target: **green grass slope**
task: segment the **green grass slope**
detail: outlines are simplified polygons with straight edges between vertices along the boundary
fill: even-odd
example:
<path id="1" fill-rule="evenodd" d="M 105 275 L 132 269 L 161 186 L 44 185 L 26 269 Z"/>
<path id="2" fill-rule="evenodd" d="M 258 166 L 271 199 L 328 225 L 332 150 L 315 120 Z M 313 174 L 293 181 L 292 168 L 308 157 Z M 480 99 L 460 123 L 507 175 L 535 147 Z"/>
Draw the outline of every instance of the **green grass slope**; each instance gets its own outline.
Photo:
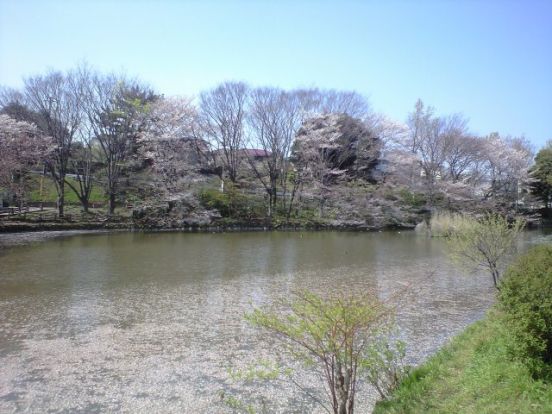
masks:
<path id="1" fill-rule="evenodd" d="M 514 414 L 534 413 L 543 414 L 552 413 L 552 384 L 534 380 L 526 367 L 510 357 L 507 349 L 511 337 L 501 321 L 501 317 L 496 310 L 492 310 L 484 320 L 475 323 L 424 364 L 413 371 L 394 393 L 392 399 L 377 403 L 374 414 L 405 413 L 433 413 Z"/>
<path id="2" fill-rule="evenodd" d="M 27 184 L 29 189 L 27 196 L 28 201 L 33 202 L 50 202 L 54 203 L 57 202 L 57 193 L 55 185 L 49 177 L 45 177 L 43 181 L 42 194 L 40 191 L 40 176 L 32 176 L 28 179 Z M 99 186 L 94 186 L 90 198 L 90 203 L 103 203 L 107 200 L 103 191 Z M 68 204 L 81 204 L 76 194 L 66 184 L 65 189 L 65 202 Z M 72 178 L 66 179 L 71 182 L 74 187 L 78 188 L 78 182 Z"/>

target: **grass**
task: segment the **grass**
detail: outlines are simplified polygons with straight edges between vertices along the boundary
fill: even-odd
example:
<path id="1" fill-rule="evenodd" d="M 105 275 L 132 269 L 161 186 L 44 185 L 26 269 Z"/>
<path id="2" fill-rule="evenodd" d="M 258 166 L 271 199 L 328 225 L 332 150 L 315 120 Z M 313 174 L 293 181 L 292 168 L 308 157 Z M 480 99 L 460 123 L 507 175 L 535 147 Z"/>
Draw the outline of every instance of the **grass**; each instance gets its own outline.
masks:
<path id="1" fill-rule="evenodd" d="M 471 326 L 423 365 L 417 368 L 403 381 L 390 400 L 378 402 L 374 414 L 438 413 L 503 414 L 552 413 L 552 384 L 534 380 L 526 367 L 512 359 L 507 350 L 508 342 L 512 340 L 497 311 L 492 309 L 487 317 Z"/>
<path id="2" fill-rule="evenodd" d="M 82 209 L 81 204 L 76 194 L 66 184 L 65 189 L 65 213 L 67 217 L 72 216 L 76 218 L 90 220 L 104 218 L 107 214 L 107 199 L 103 190 L 100 186 L 93 187 L 90 199 L 90 206 L 88 215 L 82 215 Z M 43 202 L 55 204 L 57 201 L 57 193 L 55 185 L 49 177 L 44 177 L 42 191 L 42 197 L 40 190 L 40 176 L 36 175 L 30 175 L 27 179 L 26 183 L 27 187 L 26 198 L 26 202 L 37 203 Z M 50 210 L 42 212 L 31 212 L 24 215 L 25 221 L 33 221 L 50 220 L 54 218 L 56 214 Z M 128 209 L 123 205 L 118 205 L 116 212 L 116 216 L 126 219 L 132 215 L 132 211 Z M 78 182 L 72 178 L 67 178 L 74 186 L 78 186 Z M 13 220 L 19 220 L 23 217 L 15 215 L 7 218 Z"/>
<path id="3" fill-rule="evenodd" d="M 42 198 L 40 191 L 40 176 L 33 175 L 27 180 L 29 190 L 27 193 L 28 202 L 57 202 L 57 193 L 54 182 L 48 177 L 44 177 L 42 193 Z M 90 198 L 90 203 L 105 203 L 106 197 L 103 191 L 100 187 L 96 186 L 92 190 Z M 65 187 L 65 202 L 68 204 L 80 204 L 78 197 L 70 188 L 67 184 Z M 67 178 L 68 181 L 78 189 L 78 182 L 72 178 Z"/>

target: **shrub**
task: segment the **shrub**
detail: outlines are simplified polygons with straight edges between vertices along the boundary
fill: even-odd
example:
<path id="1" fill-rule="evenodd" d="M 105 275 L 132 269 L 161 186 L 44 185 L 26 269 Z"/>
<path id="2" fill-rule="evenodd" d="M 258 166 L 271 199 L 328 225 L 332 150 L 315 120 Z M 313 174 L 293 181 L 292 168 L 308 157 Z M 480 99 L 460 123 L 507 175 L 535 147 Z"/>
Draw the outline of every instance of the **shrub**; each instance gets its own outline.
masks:
<path id="1" fill-rule="evenodd" d="M 515 357 L 525 363 L 536 377 L 552 377 L 552 245 L 543 245 L 535 248 L 519 258 L 506 272 L 502 285 L 499 297 L 499 304 L 505 315 L 506 325 L 514 338 L 511 351 Z"/>
<path id="2" fill-rule="evenodd" d="M 467 216 L 455 213 L 447 212 L 437 212 L 431 217 L 430 224 L 430 228 L 426 231 L 429 231 L 431 236 L 438 237 L 448 237 L 452 235 L 452 233 L 460 231 L 473 223 L 473 219 Z"/>
<path id="3" fill-rule="evenodd" d="M 242 219 L 249 220 L 253 218 L 262 218 L 264 215 L 264 207 L 262 201 L 255 198 L 255 197 L 242 194 L 239 190 L 229 184 L 223 193 L 216 189 L 203 189 L 199 194 L 199 198 L 202 205 L 209 209 L 214 209 L 218 210 L 223 218 Z"/>
<path id="4" fill-rule="evenodd" d="M 408 189 L 404 188 L 399 191 L 399 195 L 403 201 L 405 203 L 410 206 L 415 207 L 421 207 L 426 204 L 427 200 L 426 196 L 424 194 L 411 192 Z"/>
<path id="5" fill-rule="evenodd" d="M 467 217 L 457 222 L 461 224 L 453 228 L 447 239 L 451 254 L 454 259 L 469 266 L 478 266 L 490 271 L 495 288 L 500 289 L 499 283 L 502 275 L 502 269 L 515 251 L 518 239 L 524 227 L 524 220 L 518 219 L 511 223 L 503 216 L 496 214 L 488 214 L 477 221 Z"/>
<path id="6" fill-rule="evenodd" d="M 201 204 L 210 209 L 214 209 L 218 210 L 223 217 L 228 217 L 231 212 L 230 203 L 229 199 L 225 193 L 223 193 L 216 189 L 205 189 L 200 192 L 199 197 Z"/>
<path id="7" fill-rule="evenodd" d="M 387 303 L 380 300 L 375 292 L 327 295 L 322 296 L 303 290 L 268 307 L 256 308 L 245 317 L 252 325 L 261 329 L 272 344 L 275 358 L 274 362 L 263 361 L 243 372 L 234 373 L 232 377 L 250 380 L 259 379 L 283 379 L 295 385 L 328 412 L 353 414 L 356 393 L 365 381 L 373 385 L 382 397 L 386 397 L 406 372 L 404 365 L 404 343 L 394 342 L 389 337 L 394 309 Z M 319 386 L 305 385 L 293 374 L 299 365 L 322 380 Z M 227 404 L 247 412 L 253 412 L 252 406 L 226 393 L 222 399 Z"/>

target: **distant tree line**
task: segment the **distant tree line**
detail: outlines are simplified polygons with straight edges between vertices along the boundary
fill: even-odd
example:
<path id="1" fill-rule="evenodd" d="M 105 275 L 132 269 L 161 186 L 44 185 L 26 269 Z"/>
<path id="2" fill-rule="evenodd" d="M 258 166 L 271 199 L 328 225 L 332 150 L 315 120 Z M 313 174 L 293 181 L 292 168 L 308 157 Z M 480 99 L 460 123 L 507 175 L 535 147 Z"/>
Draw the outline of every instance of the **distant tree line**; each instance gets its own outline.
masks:
<path id="1" fill-rule="evenodd" d="M 413 111 L 409 116 L 404 130 L 400 132 L 390 147 L 389 161 L 393 164 L 395 179 L 412 187 L 418 186 L 426 195 L 430 206 L 435 205 L 437 197 L 446 197 L 452 200 L 469 200 L 493 202 L 493 206 L 517 207 L 523 200 L 528 201 L 532 178 L 529 171 L 534 156 L 530 143 L 523 137 L 500 136 L 496 131 L 486 136 L 476 136 L 468 130 L 468 121 L 462 115 L 436 116 L 434 108 L 425 106 L 422 101 L 418 100 Z M 419 178 L 418 184 L 412 181 L 412 177 Z"/>
<path id="2" fill-rule="evenodd" d="M 163 96 L 141 81 L 121 74 L 102 73 L 84 64 L 66 72 L 54 71 L 26 78 L 20 91 L 4 88 L 0 95 L 0 186 L 19 200 L 25 199 L 25 175 L 33 171 L 45 171 L 56 186 L 58 215 L 63 218 L 66 189 L 74 192 L 87 213 L 92 188 L 99 185 L 105 191 L 109 214 L 114 214 L 118 202 L 129 186 L 141 187 L 130 178 L 146 171 L 146 178 L 169 199 L 178 197 L 183 188 L 190 188 L 197 173 L 218 176 L 221 191 L 230 186 L 241 185 L 244 180 L 254 181 L 265 195 L 267 216 L 271 217 L 277 209 L 291 215 L 293 204 L 302 196 L 317 198 L 322 205 L 335 186 L 354 179 L 363 179 L 383 185 L 401 187 L 413 194 L 420 194 L 429 208 L 444 202 L 482 201 L 509 208 L 527 204 L 531 190 L 549 207 L 552 196 L 547 149 L 542 150 L 533 169 L 533 152 L 524 137 L 504 137 L 495 132 L 482 138 L 470 133 L 467 120 L 460 115 L 439 116 L 419 99 L 405 123 L 395 122 L 372 111 L 366 98 L 353 91 L 324 90 L 316 88 L 286 90 L 275 87 L 252 87 L 242 82 L 224 82 L 212 89 L 201 92 L 196 99 Z M 377 168 L 379 175 L 371 174 Z"/>

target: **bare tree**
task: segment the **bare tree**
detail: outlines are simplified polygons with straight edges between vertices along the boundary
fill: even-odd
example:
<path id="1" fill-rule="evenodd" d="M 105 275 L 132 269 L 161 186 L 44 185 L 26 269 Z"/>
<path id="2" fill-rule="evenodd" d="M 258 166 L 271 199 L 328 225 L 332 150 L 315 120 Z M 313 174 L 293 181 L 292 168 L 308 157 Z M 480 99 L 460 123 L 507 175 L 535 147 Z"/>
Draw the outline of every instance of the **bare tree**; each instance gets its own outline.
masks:
<path id="1" fill-rule="evenodd" d="M 220 159 L 228 178 L 233 182 L 237 181 L 239 167 L 242 161 L 242 150 L 244 146 L 244 124 L 246 116 L 246 109 L 249 92 L 249 87 L 243 82 L 226 82 L 211 90 L 201 93 L 200 98 L 200 116 L 202 129 L 205 136 L 209 139 L 212 149 Z"/>
<path id="2" fill-rule="evenodd" d="M 70 180 L 66 180 L 65 182 L 70 189 L 75 193 L 81 204 L 84 213 L 89 213 L 90 197 L 92 193 L 94 182 L 93 172 L 94 158 L 92 143 L 91 139 L 85 139 L 75 142 L 73 145 L 69 164 L 71 173 L 73 173 L 74 181 Z"/>
<path id="3" fill-rule="evenodd" d="M 415 110 L 409 115 L 407 123 L 410 129 L 410 134 L 408 138 L 405 142 L 405 146 L 413 153 L 417 153 L 421 148 L 422 142 L 429 133 L 429 129 L 431 128 L 431 122 L 433 117 L 434 109 L 431 107 L 425 107 L 421 99 L 418 99 L 415 105 Z"/>
<path id="4" fill-rule="evenodd" d="M 410 133 L 403 145 L 411 152 L 418 156 L 421 169 L 420 175 L 425 188 L 430 206 L 434 205 L 436 193 L 449 177 L 453 183 L 460 180 L 462 174 L 466 172 L 477 157 L 477 150 L 468 146 L 474 141 L 468 141 L 467 122 L 461 115 L 453 115 L 446 117 L 435 117 L 433 108 L 424 106 L 423 101 L 417 100 L 414 112 L 410 114 L 408 121 Z"/>
<path id="5" fill-rule="evenodd" d="M 259 146 L 264 151 L 262 160 L 258 161 L 249 156 L 249 162 L 253 171 L 263 186 L 268 196 L 268 214 L 271 218 L 277 201 L 279 191 L 281 192 L 284 208 L 286 207 L 287 183 L 289 168 L 289 157 L 294 136 L 300 122 L 300 107 L 296 95 L 284 91 L 280 89 L 267 87 L 253 90 L 251 94 L 251 102 L 249 118 L 249 126 L 251 133 L 251 144 Z"/>
<path id="6" fill-rule="evenodd" d="M 482 146 L 482 141 L 477 137 L 462 133 L 461 131 L 456 132 L 453 130 L 446 133 L 444 137 L 445 161 L 447 170 L 446 177 L 454 183 L 464 180 L 469 180 L 470 176 L 475 172 L 474 168 L 481 156 Z"/>
<path id="7" fill-rule="evenodd" d="M 81 101 L 81 122 L 76 134 L 72 148 L 69 161 L 69 167 L 72 174 L 72 179 L 64 181 L 70 189 L 75 193 L 81 204 L 84 213 L 88 213 L 89 209 L 90 199 L 95 180 L 93 176 L 93 167 L 95 162 L 94 139 L 94 132 L 87 120 L 85 109 L 86 108 L 85 101 L 87 92 L 95 72 L 85 62 L 76 68 L 72 73 L 75 80 L 74 85 L 74 93 L 80 97 Z"/>
<path id="8" fill-rule="evenodd" d="M 47 168 L 52 177 L 55 184 L 58 196 L 58 213 L 61 218 L 64 214 L 65 198 L 65 186 L 72 146 L 82 119 L 82 113 L 81 109 L 82 103 L 76 76 L 71 72 L 65 74 L 61 72 L 50 72 L 45 75 L 31 77 L 24 80 L 24 95 L 27 103 L 31 109 L 41 114 L 45 123 L 46 133 L 53 138 L 56 147 L 50 160 L 47 164 Z"/>
<path id="9" fill-rule="evenodd" d="M 22 92 L 16 89 L 3 86 L 0 86 L 0 107 L 4 108 L 13 104 L 24 105 L 25 101 L 25 98 Z"/>
<path id="10" fill-rule="evenodd" d="M 367 99 L 355 91 L 343 91 L 332 89 L 325 89 L 312 88 L 308 89 L 299 89 L 292 92 L 300 99 L 304 119 L 314 116 L 335 113 L 341 113 L 346 114 L 354 118 L 365 119 L 371 114 L 371 110 L 370 105 Z"/>
<path id="11" fill-rule="evenodd" d="M 495 204 L 513 203 L 517 206 L 520 192 L 529 182 L 528 170 L 532 160 L 532 150 L 523 138 L 500 137 L 499 133 L 494 133 L 483 139 L 473 136 L 469 133 L 467 120 L 459 115 L 440 117 L 435 116 L 433 108 L 424 106 L 423 102 L 418 100 L 408 120 L 410 133 L 399 146 L 409 151 L 418 158 L 421 171 L 420 180 L 427 195 L 430 206 L 434 204 L 437 193 L 447 196 L 448 200 L 467 201 L 482 198 Z M 414 176 L 412 182 L 417 181 Z"/>

